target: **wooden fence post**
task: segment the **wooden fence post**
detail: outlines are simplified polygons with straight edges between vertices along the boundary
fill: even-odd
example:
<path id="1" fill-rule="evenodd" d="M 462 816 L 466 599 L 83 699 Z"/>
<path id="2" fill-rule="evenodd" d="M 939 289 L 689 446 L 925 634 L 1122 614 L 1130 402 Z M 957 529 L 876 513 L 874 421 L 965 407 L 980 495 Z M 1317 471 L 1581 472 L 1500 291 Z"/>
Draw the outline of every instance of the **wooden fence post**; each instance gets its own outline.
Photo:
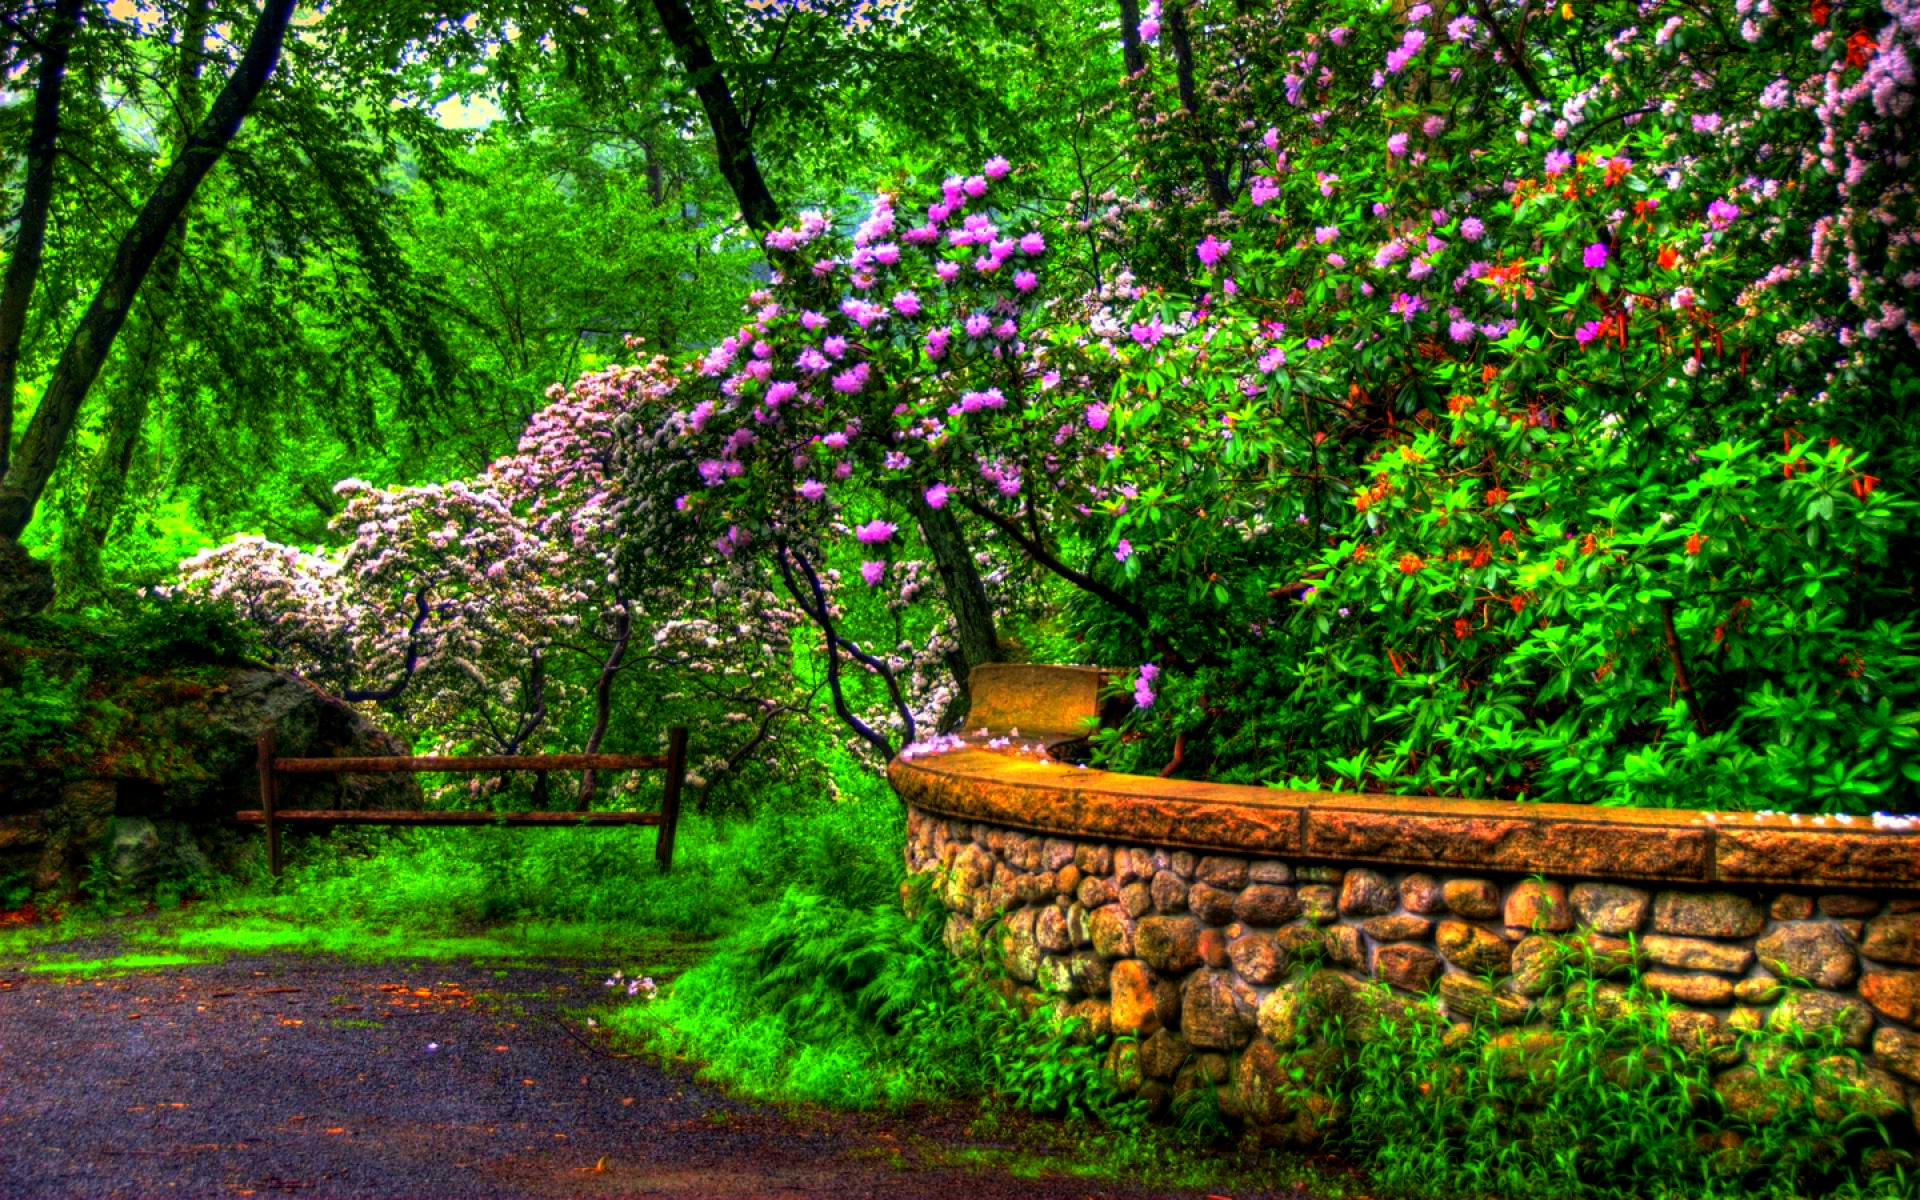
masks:
<path id="1" fill-rule="evenodd" d="M 669 743 L 665 775 L 665 786 L 658 830 L 656 857 L 661 874 L 670 873 L 682 788 L 686 772 L 688 730 L 684 727 L 674 727 L 669 730 Z"/>
<path id="2" fill-rule="evenodd" d="M 277 880 L 282 871 L 280 832 L 276 817 L 277 782 L 275 772 L 275 738 L 270 731 L 259 735 L 258 746 L 262 816 L 266 835 L 269 871 Z"/>

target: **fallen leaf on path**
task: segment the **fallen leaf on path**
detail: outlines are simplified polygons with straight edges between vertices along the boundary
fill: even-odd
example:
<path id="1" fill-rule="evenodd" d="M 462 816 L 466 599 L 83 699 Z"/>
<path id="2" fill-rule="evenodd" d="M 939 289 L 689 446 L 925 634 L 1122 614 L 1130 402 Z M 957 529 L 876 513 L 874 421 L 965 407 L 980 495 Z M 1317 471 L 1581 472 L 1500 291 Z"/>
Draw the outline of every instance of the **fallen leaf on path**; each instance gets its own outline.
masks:
<path id="1" fill-rule="evenodd" d="M 593 1167 L 586 1167 L 576 1168 L 576 1172 L 593 1173 L 606 1173 L 608 1170 L 608 1156 L 602 1155 Z"/>

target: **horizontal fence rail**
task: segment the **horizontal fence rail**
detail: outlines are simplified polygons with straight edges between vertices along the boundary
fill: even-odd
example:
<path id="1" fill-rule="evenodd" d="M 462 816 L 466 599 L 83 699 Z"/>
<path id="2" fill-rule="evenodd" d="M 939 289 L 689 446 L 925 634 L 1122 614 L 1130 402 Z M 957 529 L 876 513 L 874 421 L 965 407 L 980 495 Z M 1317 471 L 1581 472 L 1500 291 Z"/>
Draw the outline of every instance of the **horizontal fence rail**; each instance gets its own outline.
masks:
<path id="1" fill-rule="evenodd" d="M 669 756 L 582 754 L 564 755 L 449 757 L 423 756 L 348 758 L 278 758 L 274 760 L 274 771 L 283 774 L 474 772 L 577 770 L 634 770 L 663 769 L 669 766 Z"/>
<path id="2" fill-rule="evenodd" d="M 670 870 L 687 761 L 687 731 L 683 726 L 669 729 L 667 755 L 576 754 L 508 756 L 407 756 L 336 758 L 279 758 L 271 733 L 258 740 L 261 808 L 236 812 L 236 822 L 265 826 L 270 872 L 277 877 L 282 873 L 281 827 L 286 824 L 325 826 L 356 825 L 471 827 L 657 826 L 656 861 L 663 874 Z M 278 805 L 280 776 L 450 772 L 540 772 L 553 771 L 663 770 L 666 776 L 661 810 L 656 813 L 593 811 L 554 811 L 503 813 L 475 811 L 350 810 L 338 809 L 283 810 Z"/>

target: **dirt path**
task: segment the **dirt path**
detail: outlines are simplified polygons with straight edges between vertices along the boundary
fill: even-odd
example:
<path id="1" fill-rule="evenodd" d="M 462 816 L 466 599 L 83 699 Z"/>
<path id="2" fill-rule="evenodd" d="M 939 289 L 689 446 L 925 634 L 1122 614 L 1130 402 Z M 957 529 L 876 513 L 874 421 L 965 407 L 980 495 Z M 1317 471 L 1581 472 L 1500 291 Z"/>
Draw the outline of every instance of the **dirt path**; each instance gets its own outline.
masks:
<path id="1" fill-rule="evenodd" d="M 642 1059 L 613 1056 L 567 1012 L 596 1001 L 601 982 L 582 966 L 546 965 L 491 969 L 460 962 L 362 964 L 321 956 L 279 955 L 89 979 L 0 971 L 0 1196 L 39 1200 L 73 1197 L 668 1197 L 1063 1197 L 1181 1195 L 1100 1181 L 1016 1178 L 1002 1171 L 952 1165 L 983 1147 L 957 1117 L 926 1113 L 910 1119 L 781 1110 L 744 1103 Z"/>

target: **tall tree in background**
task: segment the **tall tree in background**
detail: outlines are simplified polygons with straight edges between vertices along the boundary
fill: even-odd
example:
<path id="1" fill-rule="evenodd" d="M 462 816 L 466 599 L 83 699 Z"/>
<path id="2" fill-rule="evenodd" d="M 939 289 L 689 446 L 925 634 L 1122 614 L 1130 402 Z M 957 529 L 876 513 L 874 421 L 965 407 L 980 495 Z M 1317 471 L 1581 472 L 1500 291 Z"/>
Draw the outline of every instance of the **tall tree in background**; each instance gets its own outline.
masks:
<path id="1" fill-rule="evenodd" d="M 105 364 L 141 286 L 200 185 L 232 141 L 276 65 L 294 7 L 294 0 L 268 0 L 255 24 L 245 50 L 205 118 L 199 122 L 123 237 L 90 305 L 69 338 L 15 454 L 0 479 L 0 538 L 17 545 L 60 459 L 87 394 Z M 56 122 L 60 97 L 56 88 L 49 118 Z M 3 352 L 17 362 L 18 338 Z M 17 550 L 10 556 L 19 571 L 26 560 Z M 32 572 L 51 576 L 44 566 Z"/>

